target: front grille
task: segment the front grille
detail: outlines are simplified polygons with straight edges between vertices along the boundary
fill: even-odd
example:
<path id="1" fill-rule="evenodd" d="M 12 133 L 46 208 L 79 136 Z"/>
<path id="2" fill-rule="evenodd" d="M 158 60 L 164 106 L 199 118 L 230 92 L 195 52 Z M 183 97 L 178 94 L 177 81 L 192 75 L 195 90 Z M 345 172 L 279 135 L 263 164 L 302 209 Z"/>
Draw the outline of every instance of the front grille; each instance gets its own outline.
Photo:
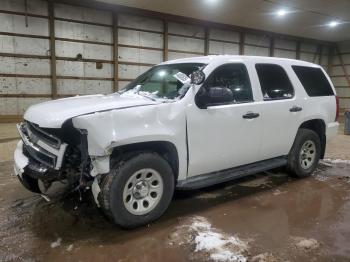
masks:
<path id="1" fill-rule="evenodd" d="M 29 122 L 26 122 L 18 125 L 18 130 L 20 134 L 23 141 L 23 150 L 25 155 L 29 158 L 31 158 L 38 162 L 43 164 L 48 167 L 58 170 L 61 166 L 63 158 L 67 144 L 61 143 L 60 139 L 40 129 L 40 128 Z"/>
<path id="2" fill-rule="evenodd" d="M 57 149 L 59 148 L 61 144 L 61 140 L 58 138 L 44 131 L 34 124 L 27 121 L 26 120 L 25 124 L 28 134 L 28 135 L 32 141 L 42 140 L 44 141 L 51 146 Z"/>
<path id="3" fill-rule="evenodd" d="M 23 152 L 25 156 L 30 157 L 31 157 L 40 163 L 44 164 L 49 167 L 53 168 L 56 166 L 56 162 L 57 158 L 56 156 L 42 149 L 38 150 L 37 150 L 30 146 L 25 144 L 23 144 Z"/>

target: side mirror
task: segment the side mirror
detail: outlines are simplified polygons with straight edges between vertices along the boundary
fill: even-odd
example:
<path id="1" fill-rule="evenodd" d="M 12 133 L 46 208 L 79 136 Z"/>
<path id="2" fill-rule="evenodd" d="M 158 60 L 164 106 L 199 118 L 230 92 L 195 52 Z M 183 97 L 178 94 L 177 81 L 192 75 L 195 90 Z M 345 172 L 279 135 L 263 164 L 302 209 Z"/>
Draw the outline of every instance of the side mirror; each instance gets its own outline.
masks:
<path id="1" fill-rule="evenodd" d="M 203 83 L 205 79 L 205 74 L 200 70 L 196 70 L 198 71 L 194 71 L 191 75 L 191 84 L 199 85 Z"/>
<path id="2" fill-rule="evenodd" d="M 223 104 L 232 102 L 234 99 L 233 93 L 231 89 L 224 87 L 210 87 L 208 91 L 208 105 Z"/>
<path id="3" fill-rule="evenodd" d="M 200 109 L 205 109 L 209 106 L 211 106 L 229 103 L 234 101 L 234 96 L 232 90 L 228 88 L 224 87 L 211 87 L 209 88 L 201 88 L 195 99 L 195 101 L 197 105 Z"/>

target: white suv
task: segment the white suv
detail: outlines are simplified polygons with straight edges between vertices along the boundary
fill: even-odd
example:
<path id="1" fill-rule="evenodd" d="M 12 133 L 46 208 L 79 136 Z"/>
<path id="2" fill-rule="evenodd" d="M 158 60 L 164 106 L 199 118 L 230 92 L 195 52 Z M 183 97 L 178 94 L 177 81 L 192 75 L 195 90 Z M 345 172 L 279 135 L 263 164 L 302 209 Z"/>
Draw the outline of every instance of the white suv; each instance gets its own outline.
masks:
<path id="1" fill-rule="evenodd" d="M 130 228 L 148 223 L 160 217 L 166 210 L 172 198 L 174 189 L 192 189 L 208 186 L 269 169 L 284 166 L 293 174 L 300 177 L 308 176 L 314 171 L 320 158 L 324 156 L 326 141 L 336 135 L 338 126 L 338 106 L 334 88 L 328 76 L 320 66 L 302 61 L 276 58 L 225 55 L 200 57 L 169 61 L 153 67 L 126 86 L 125 90 L 109 95 L 91 95 L 62 99 L 31 106 L 24 115 L 24 122 L 17 126 L 22 138 L 15 152 L 15 171 L 24 186 L 34 192 L 43 193 L 43 187 L 38 184 L 39 179 L 47 189 L 53 181 L 66 179 L 73 188 L 84 190 L 91 188 L 97 205 L 118 225 Z"/>

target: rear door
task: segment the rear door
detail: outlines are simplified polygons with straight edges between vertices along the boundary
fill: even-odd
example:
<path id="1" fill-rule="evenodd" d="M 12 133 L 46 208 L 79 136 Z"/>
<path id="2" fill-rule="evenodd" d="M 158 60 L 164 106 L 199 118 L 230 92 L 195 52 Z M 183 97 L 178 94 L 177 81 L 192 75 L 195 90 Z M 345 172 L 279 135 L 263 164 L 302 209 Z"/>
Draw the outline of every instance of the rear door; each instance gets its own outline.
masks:
<path id="1" fill-rule="evenodd" d="M 286 73 L 291 69 L 289 65 L 284 66 L 276 64 L 259 63 L 255 65 L 256 72 L 260 83 L 260 89 L 263 97 L 261 102 L 262 118 L 261 116 L 262 126 L 261 130 L 262 134 L 261 155 L 260 159 L 267 159 L 289 154 L 288 153 L 294 141 L 300 120 L 304 102 L 296 96 L 296 91 L 288 74 Z"/>

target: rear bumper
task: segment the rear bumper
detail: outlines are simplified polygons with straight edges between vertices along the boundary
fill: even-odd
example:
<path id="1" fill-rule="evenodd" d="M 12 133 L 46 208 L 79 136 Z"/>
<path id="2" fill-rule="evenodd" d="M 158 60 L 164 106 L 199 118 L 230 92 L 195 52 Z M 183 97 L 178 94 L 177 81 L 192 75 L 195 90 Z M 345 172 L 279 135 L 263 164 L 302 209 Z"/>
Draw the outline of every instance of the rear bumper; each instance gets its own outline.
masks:
<path id="1" fill-rule="evenodd" d="M 326 139 L 327 141 L 333 138 L 337 135 L 339 126 L 339 123 L 337 122 L 334 122 L 327 124 L 326 131 Z"/>

